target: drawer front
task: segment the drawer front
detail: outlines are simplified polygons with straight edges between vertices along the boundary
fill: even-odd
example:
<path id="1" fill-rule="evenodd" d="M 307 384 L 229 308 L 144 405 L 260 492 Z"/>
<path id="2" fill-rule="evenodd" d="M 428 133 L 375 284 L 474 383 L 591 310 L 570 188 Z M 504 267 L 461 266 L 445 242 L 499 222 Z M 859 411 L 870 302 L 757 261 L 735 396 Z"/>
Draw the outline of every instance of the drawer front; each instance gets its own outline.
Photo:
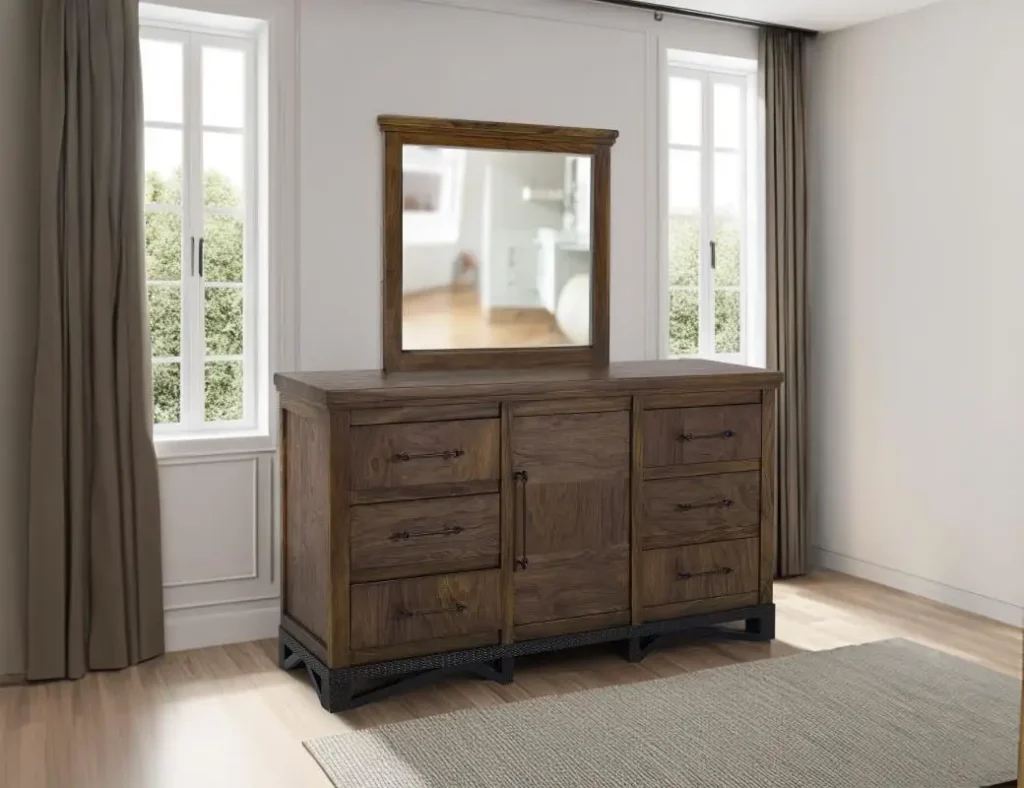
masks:
<path id="1" fill-rule="evenodd" d="M 751 538 L 644 552 L 642 558 L 643 572 L 641 582 L 642 605 L 646 607 L 739 594 L 756 591 L 758 587 L 759 539 Z"/>
<path id="2" fill-rule="evenodd" d="M 758 536 L 760 525 L 760 473 L 749 472 L 644 482 L 642 489 L 641 538 L 643 549 L 651 549 Z"/>
<path id="3" fill-rule="evenodd" d="M 761 405 L 738 405 L 728 406 L 651 410 L 644 413 L 644 463 L 646 467 L 655 467 L 758 459 L 761 453 Z"/>
<path id="4" fill-rule="evenodd" d="M 495 633 L 495 641 L 502 624 L 499 570 L 482 571 L 352 585 L 351 591 L 351 648 L 356 650 L 484 633 Z"/>
<path id="5" fill-rule="evenodd" d="M 357 582 L 437 573 L 441 571 L 461 571 L 497 567 L 500 563 L 500 499 L 498 495 L 480 495 L 430 500 L 356 506 L 352 508 L 351 563 L 353 580 Z"/>
<path id="6" fill-rule="evenodd" d="M 500 422 L 496 419 L 473 420 L 429 423 L 415 423 L 354 427 L 351 431 L 351 469 L 353 490 L 366 490 L 475 481 L 498 480 L 500 464 Z"/>

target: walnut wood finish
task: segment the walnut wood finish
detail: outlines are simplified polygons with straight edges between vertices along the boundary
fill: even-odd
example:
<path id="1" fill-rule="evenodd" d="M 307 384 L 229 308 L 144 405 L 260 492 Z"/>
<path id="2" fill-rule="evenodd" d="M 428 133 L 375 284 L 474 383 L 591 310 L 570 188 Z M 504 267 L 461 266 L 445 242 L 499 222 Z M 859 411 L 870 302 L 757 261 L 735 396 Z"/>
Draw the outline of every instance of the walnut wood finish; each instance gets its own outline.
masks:
<path id="1" fill-rule="evenodd" d="M 595 632 L 694 615 L 742 612 L 771 597 L 774 566 L 774 388 L 778 374 L 704 361 L 617 364 L 603 370 L 581 369 L 415 373 L 307 373 L 277 377 L 281 391 L 282 628 L 333 669 L 515 642 Z M 736 424 L 735 411 L 758 411 L 748 422 L 761 428 L 753 458 L 712 460 L 668 457 L 672 464 L 647 466 L 653 415 Z M 663 555 L 698 567 L 729 561 L 732 574 L 668 582 Z M 473 599 L 473 609 L 429 609 L 426 616 L 397 616 L 414 603 L 466 603 L 459 595 Z M 732 499 L 728 508 L 677 510 L 676 505 Z M 413 458 L 457 449 L 465 454 Z"/>
<path id="2" fill-rule="evenodd" d="M 523 625 L 629 609 L 629 471 L 630 465 L 629 412 L 513 418 L 512 447 L 514 471 L 520 475 L 517 517 L 520 526 L 515 577 L 515 625 Z"/>
<path id="3" fill-rule="evenodd" d="M 500 498 L 497 494 L 358 506 L 352 507 L 351 566 L 353 583 L 449 572 L 497 568 L 500 563 Z"/>
<path id="4" fill-rule="evenodd" d="M 389 372 L 408 371 L 567 366 L 602 367 L 609 361 L 609 321 L 610 217 L 611 211 L 610 152 L 619 132 L 607 130 L 385 115 L 377 119 L 384 138 L 384 164 L 383 227 L 384 231 L 383 368 Z M 557 152 L 592 156 L 592 196 L 591 345 L 584 347 L 571 347 L 404 351 L 402 337 L 403 255 L 402 153 L 404 145 Z"/>
<path id="5" fill-rule="evenodd" d="M 500 425 L 498 419 L 352 427 L 351 458 L 353 490 L 364 490 L 474 481 L 498 480 L 499 474 Z"/>
<path id="6" fill-rule="evenodd" d="M 642 517 L 640 527 L 642 548 L 647 550 L 699 543 L 744 538 L 758 538 L 760 531 L 760 472 L 750 472 L 647 482 L 643 486 Z"/>
<path id="7" fill-rule="evenodd" d="M 652 467 L 758 459 L 761 453 L 761 405 L 739 405 L 731 406 L 653 410 L 645 413 L 645 465 Z"/>
<path id="8" fill-rule="evenodd" d="M 358 650 L 458 636 L 494 633 L 494 643 L 501 625 L 500 571 L 492 570 L 352 585 L 352 606 L 361 613 L 351 619 L 352 649 Z"/>
<path id="9" fill-rule="evenodd" d="M 758 588 L 759 540 L 753 538 L 659 550 L 645 551 L 643 558 L 642 595 L 644 607 L 652 607 L 687 601 L 709 599 L 723 596 L 756 592 Z"/>
<path id="10" fill-rule="evenodd" d="M 307 418 L 283 409 L 281 414 L 283 426 L 283 444 L 286 461 L 282 483 L 284 510 L 283 540 L 286 546 L 284 564 L 283 612 L 300 624 L 325 647 L 328 639 L 328 611 L 323 603 L 330 590 L 330 557 L 328 537 L 328 524 L 330 519 L 328 485 L 330 435 L 326 410 L 320 420 Z"/>

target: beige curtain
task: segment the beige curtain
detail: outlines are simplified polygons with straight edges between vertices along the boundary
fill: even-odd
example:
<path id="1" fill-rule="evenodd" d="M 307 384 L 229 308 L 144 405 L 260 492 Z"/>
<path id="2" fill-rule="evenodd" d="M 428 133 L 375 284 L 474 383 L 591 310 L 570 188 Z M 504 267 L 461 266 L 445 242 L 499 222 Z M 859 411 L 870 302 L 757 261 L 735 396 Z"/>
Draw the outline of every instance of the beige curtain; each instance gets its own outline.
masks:
<path id="1" fill-rule="evenodd" d="M 807 367 L 808 351 L 807 322 L 807 222 L 805 122 L 804 34 L 776 29 L 764 29 L 761 34 L 760 62 L 766 117 L 767 209 L 767 266 L 768 364 L 786 374 L 778 402 L 778 500 L 777 574 L 783 578 L 807 572 L 808 530 L 806 510 L 807 478 Z"/>
<path id="2" fill-rule="evenodd" d="M 40 310 L 32 423 L 28 573 L 27 675 L 29 679 L 76 678 L 93 669 L 121 668 L 163 652 L 163 631 L 159 501 L 152 431 L 148 328 L 146 314 L 142 209 L 142 110 L 137 0 L 41 0 Z"/>

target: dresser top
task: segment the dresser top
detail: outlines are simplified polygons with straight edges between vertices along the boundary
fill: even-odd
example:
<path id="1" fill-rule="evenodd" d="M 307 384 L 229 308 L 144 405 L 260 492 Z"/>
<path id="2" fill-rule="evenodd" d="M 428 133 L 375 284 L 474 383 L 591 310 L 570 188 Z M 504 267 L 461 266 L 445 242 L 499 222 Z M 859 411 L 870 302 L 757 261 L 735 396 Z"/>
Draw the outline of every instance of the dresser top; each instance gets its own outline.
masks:
<path id="1" fill-rule="evenodd" d="M 782 382 L 782 373 L 700 359 L 673 360 L 615 363 L 601 368 L 567 367 L 430 372 L 385 373 L 378 370 L 321 372 L 278 373 L 273 377 L 280 393 L 290 399 L 331 406 L 363 406 L 434 399 L 469 399 L 513 397 L 582 395 L 652 391 L 700 391 L 776 387 Z"/>

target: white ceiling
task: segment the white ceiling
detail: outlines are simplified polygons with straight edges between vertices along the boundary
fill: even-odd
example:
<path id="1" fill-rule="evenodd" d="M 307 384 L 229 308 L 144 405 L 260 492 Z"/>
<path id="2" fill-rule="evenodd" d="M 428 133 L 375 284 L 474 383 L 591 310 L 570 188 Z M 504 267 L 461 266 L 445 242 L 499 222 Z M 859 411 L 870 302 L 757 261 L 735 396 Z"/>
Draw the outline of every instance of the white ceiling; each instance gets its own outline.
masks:
<path id="1" fill-rule="evenodd" d="M 729 16 L 741 17 L 770 23 L 825 31 L 834 30 L 901 13 L 932 4 L 939 0 L 647 0 L 656 4 Z"/>

